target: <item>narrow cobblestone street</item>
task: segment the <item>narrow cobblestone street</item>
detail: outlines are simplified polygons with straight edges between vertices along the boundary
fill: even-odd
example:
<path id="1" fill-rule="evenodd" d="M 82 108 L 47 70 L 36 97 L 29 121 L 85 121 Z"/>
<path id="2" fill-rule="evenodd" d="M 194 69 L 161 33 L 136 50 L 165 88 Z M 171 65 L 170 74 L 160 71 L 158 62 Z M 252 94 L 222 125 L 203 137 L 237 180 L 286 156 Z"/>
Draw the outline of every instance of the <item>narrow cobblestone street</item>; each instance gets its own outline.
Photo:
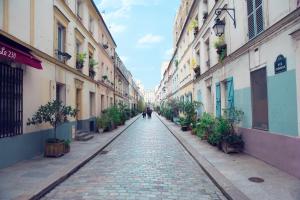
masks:
<path id="1" fill-rule="evenodd" d="M 109 146 L 104 150 L 108 152 L 100 154 L 81 169 L 45 196 L 43 199 L 77 199 L 154 199 L 199 199 L 207 200 L 211 199 L 216 200 L 225 198 L 218 189 L 211 181 L 193 159 L 169 132 L 155 115 L 150 119 L 144 119 L 140 118 Z"/>

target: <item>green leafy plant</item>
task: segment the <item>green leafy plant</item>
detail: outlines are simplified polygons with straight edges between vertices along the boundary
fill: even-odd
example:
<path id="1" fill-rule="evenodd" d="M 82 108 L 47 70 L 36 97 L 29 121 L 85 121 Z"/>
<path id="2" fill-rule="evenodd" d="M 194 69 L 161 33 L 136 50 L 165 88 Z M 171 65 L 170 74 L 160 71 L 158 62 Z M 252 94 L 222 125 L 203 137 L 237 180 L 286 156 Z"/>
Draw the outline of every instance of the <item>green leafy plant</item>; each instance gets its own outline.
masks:
<path id="1" fill-rule="evenodd" d="M 76 57 L 76 65 L 78 68 L 82 68 L 87 55 L 86 53 L 78 53 Z"/>
<path id="2" fill-rule="evenodd" d="M 64 143 L 66 146 L 70 146 L 71 142 L 68 138 L 67 140 L 64 141 Z"/>
<path id="3" fill-rule="evenodd" d="M 189 32 L 190 31 L 194 29 L 198 29 L 199 25 L 198 26 L 198 21 L 195 19 L 193 19 L 190 23 L 188 27 Z"/>
<path id="4" fill-rule="evenodd" d="M 103 80 L 107 80 L 108 78 L 108 76 L 106 75 L 104 75 L 102 76 Z"/>
<path id="5" fill-rule="evenodd" d="M 73 108 L 70 106 L 65 106 L 61 101 L 55 100 L 51 102 L 49 102 L 45 105 L 40 106 L 40 107 L 30 120 L 29 118 L 27 124 L 28 125 L 36 125 L 44 123 L 49 123 L 54 129 L 54 142 L 58 141 L 57 137 L 56 132 L 57 127 L 64 123 L 68 121 L 68 117 L 75 117 L 78 111 L 78 110 Z"/>
<path id="6" fill-rule="evenodd" d="M 214 132 L 216 121 L 214 117 L 210 114 L 206 113 L 203 113 L 203 115 L 200 120 L 197 124 L 197 135 L 202 139 L 207 139 L 211 133 L 212 134 Z"/>
<path id="7" fill-rule="evenodd" d="M 98 61 L 97 63 L 96 60 L 92 58 L 90 59 L 89 60 L 89 65 L 90 69 L 94 69 L 95 66 L 98 65 Z"/>
<path id="8" fill-rule="evenodd" d="M 221 117 L 217 119 L 215 125 L 215 129 L 208 137 L 208 142 L 213 145 L 219 145 L 222 141 L 224 137 L 225 136 L 230 134 L 231 129 L 230 124 L 228 120 L 222 117 Z"/>
<path id="9" fill-rule="evenodd" d="M 230 107 L 232 108 L 223 109 L 223 114 L 225 119 L 227 119 L 230 124 L 231 130 L 231 132 L 235 133 L 234 129 L 234 126 L 238 125 L 242 120 L 244 115 L 244 112 L 243 111 L 238 109 L 234 107 Z"/>
<path id="10" fill-rule="evenodd" d="M 103 113 L 101 117 L 97 117 L 96 122 L 98 130 L 99 129 L 104 129 L 104 130 L 109 128 L 111 122 L 108 115 L 109 114 Z"/>
<path id="11" fill-rule="evenodd" d="M 216 41 L 215 40 L 214 45 L 215 49 L 216 47 L 217 53 L 219 56 L 219 61 L 221 61 L 222 62 L 227 55 L 227 46 L 225 42 L 224 35 L 223 35 L 219 37 L 218 37 Z"/>

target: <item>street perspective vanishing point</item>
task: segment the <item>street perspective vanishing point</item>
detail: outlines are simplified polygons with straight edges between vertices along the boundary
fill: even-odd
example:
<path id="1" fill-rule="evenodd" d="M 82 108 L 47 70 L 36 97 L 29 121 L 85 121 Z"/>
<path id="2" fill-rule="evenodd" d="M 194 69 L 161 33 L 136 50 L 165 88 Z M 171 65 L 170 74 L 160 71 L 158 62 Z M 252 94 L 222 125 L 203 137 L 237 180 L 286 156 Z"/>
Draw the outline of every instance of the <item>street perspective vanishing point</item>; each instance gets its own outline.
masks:
<path id="1" fill-rule="evenodd" d="M 300 200 L 300 0 L 92 0 L 0 0 L 0 200 L 215 200 Z"/>

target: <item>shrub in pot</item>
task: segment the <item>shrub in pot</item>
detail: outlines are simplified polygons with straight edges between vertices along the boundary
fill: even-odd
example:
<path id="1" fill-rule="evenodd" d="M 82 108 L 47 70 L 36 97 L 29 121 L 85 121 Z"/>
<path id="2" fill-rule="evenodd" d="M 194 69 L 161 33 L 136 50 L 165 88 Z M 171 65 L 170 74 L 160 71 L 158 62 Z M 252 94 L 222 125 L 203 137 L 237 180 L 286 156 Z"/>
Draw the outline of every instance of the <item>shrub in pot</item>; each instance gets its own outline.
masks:
<path id="1" fill-rule="evenodd" d="M 212 115 L 207 113 L 203 113 L 203 115 L 200 120 L 197 124 L 196 128 L 197 132 L 197 136 L 198 136 L 203 140 L 207 140 L 210 134 L 212 134 L 214 132 L 215 124 L 215 119 Z"/>
<path id="2" fill-rule="evenodd" d="M 27 125 L 36 125 L 44 123 L 49 123 L 54 129 L 54 137 L 46 140 L 45 149 L 44 155 L 47 157 L 58 157 L 63 155 L 65 146 L 64 140 L 62 140 L 58 139 L 56 133 L 57 127 L 58 127 L 62 124 L 68 121 L 68 116 L 73 117 L 75 117 L 78 111 L 70 106 L 66 106 L 61 102 L 57 100 L 53 100 L 55 101 L 49 102 L 45 105 L 40 106 L 40 107 L 36 113 L 35 113 L 31 119 L 28 119 Z"/>
<path id="3" fill-rule="evenodd" d="M 96 121 L 97 127 L 99 133 L 102 133 L 106 131 L 109 131 L 110 127 L 110 119 L 109 119 L 107 114 L 105 113 L 103 113 L 101 117 L 97 117 Z"/>
<path id="4" fill-rule="evenodd" d="M 243 150 L 244 146 L 244 142 L 241 135 L 238 135 L 235 129 L 236 129 L 236 127 L 241 121 L 243 117 L 244 113 L 240 110 L 239 110 L 234 107 L 232 107 L 228 109 L 224 109 L 224 118 L 228 121 L 229 127 L 230 127 L 228 132 L 223 134 L 222 135 L 222 139 L 220 147 L 225 153 L 240 152 Z"/>
<path id="5" fill-rule="evenodd" d="M 183 117 L 180 117 L 179 122 L 181 126 L 181 130 L 184 131 L 188 131 L 189 130 L 190 122 L 187 118 Z"/>
<path id="6" fill-rule="evenodd" d="M 211 145 L 220 147 L 221 141 L 222 143 L 223 137 L 224 135 L 228 135 L 229 134 L 231 129 L 230 128 L 230 124 L 228 120 L 222 117 L 216 120 L 215 126 L 215 130 L 208 136 L 208 140 L 207 140 Z"/>

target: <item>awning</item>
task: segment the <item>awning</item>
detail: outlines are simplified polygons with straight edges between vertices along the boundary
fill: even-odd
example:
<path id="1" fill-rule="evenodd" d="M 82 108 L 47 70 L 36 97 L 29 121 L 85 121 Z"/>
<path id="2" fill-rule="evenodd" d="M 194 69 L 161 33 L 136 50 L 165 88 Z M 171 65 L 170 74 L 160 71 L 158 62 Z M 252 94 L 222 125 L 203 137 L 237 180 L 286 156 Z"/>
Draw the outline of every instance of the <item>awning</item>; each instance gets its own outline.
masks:
<path id="1" fill-rule="evenodd" d="M 35 57 L 36 56 L 31 55 L 29 51 L 25 51 L 17 48 L 4 42 L 0 41 L 0 58 L 1 58 L 15 62 L 27 65 L 37 69 L 42 69 L 41 61 Z"/>

